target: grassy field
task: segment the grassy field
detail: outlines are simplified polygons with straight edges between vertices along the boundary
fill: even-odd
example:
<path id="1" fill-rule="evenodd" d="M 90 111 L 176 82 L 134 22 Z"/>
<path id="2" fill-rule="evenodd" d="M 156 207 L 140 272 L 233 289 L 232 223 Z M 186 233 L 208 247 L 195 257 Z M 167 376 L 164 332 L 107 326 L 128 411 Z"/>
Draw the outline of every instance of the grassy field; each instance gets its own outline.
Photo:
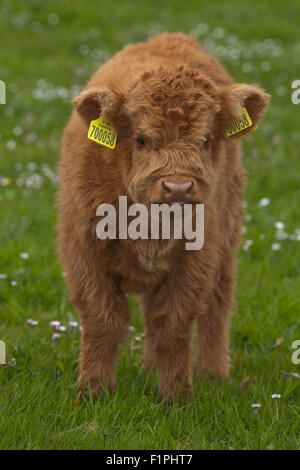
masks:
<path id="1" fill-rule="evenodd" d="M 116 0 L 108 2 L 20 1 L 0 1 L 0 78 L 7 84 L 7 105 L 0 105 L 0 221 L 0 338 L 6 343 L 7 365 L 0 366 L 0 449 L 300 449 L 300 366 L 291 362 L 293 340 L 300 339 L 299 304 L 300 280 L 300 213 L 300 107 L 291 103 L 291 82 L 300 78 L 299 5 L 297 0 L 287 2 L 253 0 L 247 4 L 231 0 L 223 2 L 141 0 L 137 2 Z M 244 141 L 244 164 L 250 176 L 246 194 L 247 214 L 239 260 L 236 309 L 232 327 L 232 372 L 229 382 L 200 383 L 195 380 L 195 400 L 184 407 L 174 404 L 169 410 L 158 401 L 156 374 L 146 372 L 141 368 L 142 321 L 136 299 L 130 298 L 133 330 L 122 348 L 117 367 L 117 388 L 114 394 L 96 403 L 75 404 L 80 330 L 68 323 L 78 321 L 76 313 L 69 303 L 63 277 L 55 255 L 55 196 L 57 188 L 56 174 L 61 134 L 71 109 L 70 101 L 97 67 L 126 43 L 139 41 L 163 30 L 185 32 L 193 35 L 224 64 L 237 81 L 258 84 L 272 94 L 271 104 L 261 127 Z M 55 330 L 48 322 L 60 321 L 67 331 Z M 255 378 L 247 387 L 239 387 L 246 377 Z M 54 331 L 61 336 L 52 340 Z M 272 394 L 280 394 L 281 398 L 272 398 Z"/>

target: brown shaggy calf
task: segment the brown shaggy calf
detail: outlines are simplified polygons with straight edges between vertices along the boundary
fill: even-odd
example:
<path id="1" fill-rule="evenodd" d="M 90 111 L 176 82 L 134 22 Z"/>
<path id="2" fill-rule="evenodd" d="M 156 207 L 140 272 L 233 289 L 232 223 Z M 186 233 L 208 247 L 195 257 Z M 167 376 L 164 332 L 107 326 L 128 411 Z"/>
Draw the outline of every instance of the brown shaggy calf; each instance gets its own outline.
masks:
<path id="1" fill-rule="evenodd" d="M 216 59 L 206 54 L 193 38 L 180 33 L 158 35 L 144 43 L 128 46 L 99 68 L 73 103 L 75 108 L 63 136 L 60 170 L 59 215 L 59 255 L 65 271 L 72 302 L 79 313 L 83 329 L 80 363 L 79 395 L 89 389 L 100 394 L 106 386 L 110 392 L 114 386 L 114 369 L 119 345 L 126 336 L 130 316 L 126 293 L 132 293 L 138 296 L 143 314 L 145 326 L 144 362 L 146 367 L 157 366 L 159 371 L 159 391 L 161 397 L 173 395 L 180 389 L 185 397 L 192 385 L 191 344 L 193 321 L 198 321 L 198 350 L 194 368 L 201 378 L 207 373 L 224 378 L 229 376 L 229 327 L 233 306 L 233 284 L 235 257 L 240 235 L 243 210 L 242 198 L 245 175 L 241 165 L 239 137 L 253 130 L 263 114 L 269 96 L 254 86 L 235 84 Z M 204 248 L 197 251 L 185 250 L 185 240 L 106 239 L 101 241 L 96 237 L 97 207 L 103 203 L 113 204 L 117 210 L 119 195 L 127 196 L 128 204 L 141 203 L 149 207 L 151 203 L 169 202 L 205 203 Z M 101 115 L 110 120 L 118 135 L 115 148 L 111 149 L 90 140 L 87 136 L 90 122 Z M 242 115 L 245 106 L 253 123 L 236 135 L 225 137 L 227 128 Z"/>

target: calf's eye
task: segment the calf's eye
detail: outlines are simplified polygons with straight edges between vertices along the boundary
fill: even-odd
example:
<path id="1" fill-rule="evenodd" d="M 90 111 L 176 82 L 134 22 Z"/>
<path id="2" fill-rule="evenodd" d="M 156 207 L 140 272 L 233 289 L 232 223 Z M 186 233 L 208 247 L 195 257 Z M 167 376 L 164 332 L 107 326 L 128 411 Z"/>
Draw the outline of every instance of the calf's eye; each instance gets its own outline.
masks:
<path id="1" fill-rule="evenodd" d="M 145 142 L 143 138 L 141 137 L 137 137 L 136 141 L 138 146 L 141 147 L 145 146 Z"/>
<path id="2" fill-rule="evenodd" d="M 204 140 L 204 145 L 207 145 L 210 141 L 211 140 L 209 135 L 208 137 L 207 135 L 205 142 Z"/>

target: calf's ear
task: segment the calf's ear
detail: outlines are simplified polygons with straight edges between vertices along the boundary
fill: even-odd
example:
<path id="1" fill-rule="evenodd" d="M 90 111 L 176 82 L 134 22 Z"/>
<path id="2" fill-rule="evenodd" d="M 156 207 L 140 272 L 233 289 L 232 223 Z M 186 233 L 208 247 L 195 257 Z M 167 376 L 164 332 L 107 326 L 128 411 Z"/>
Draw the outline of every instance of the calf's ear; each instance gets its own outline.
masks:
<path id="1" fill-rule="evenodd" d="M 85 123 L 89 125 L 90 121 L 96 119 L 101 115 L 114 119 L 120 109 L 123 99 L 122 95 L 114 92 L 106 88 L 89 88 L 82 91 L 78 96 L 74 98 L 72 102 L 76 110 Z"/>
<path id="2" fill-rule="evenodd" d="M 237 134 L 234 134 L 233 137 L 245 135 L 253 131 L 262 117 L 265 109 L 271 97 L 261 89 L 254 86 L 243 84 L 235 84 L 223 88 L 220 93 L 221 105 L 221 109 L 217 117 L 218 121 L 220 134 L 224 137 L 228 128 L 230 127 L 235 120 L 239 120 L 243 114 L 243 108 L 246 108 L 253 124 Z"/>

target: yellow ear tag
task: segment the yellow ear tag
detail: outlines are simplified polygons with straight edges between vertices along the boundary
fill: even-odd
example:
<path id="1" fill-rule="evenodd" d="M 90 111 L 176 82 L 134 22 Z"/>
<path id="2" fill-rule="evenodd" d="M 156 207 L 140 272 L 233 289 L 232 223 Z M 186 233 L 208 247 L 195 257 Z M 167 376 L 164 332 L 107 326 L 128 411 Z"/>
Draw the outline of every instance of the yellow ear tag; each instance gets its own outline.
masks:
<path id="1" fill-rule="evenodd" d="M 108 119 L 100 116 L 99 118 L 90 122 L 88 133 L 88 138 L 93 141 L 99 144 L 107 147 L 113 149 L 115 148 L 117 137 L 117 133 Z"/>
<path id="2" fill-rule="evenodd" d="M 234 121 L 229 127 L 226 131 L 225 137 L 229 137 L 246 129 L 252 126 L 252 121 L 245 107 L 243 107 L 243 113 L 240 119 Z M 256 125 L 253 130 L 253 131 L 257 129 Z"/>

